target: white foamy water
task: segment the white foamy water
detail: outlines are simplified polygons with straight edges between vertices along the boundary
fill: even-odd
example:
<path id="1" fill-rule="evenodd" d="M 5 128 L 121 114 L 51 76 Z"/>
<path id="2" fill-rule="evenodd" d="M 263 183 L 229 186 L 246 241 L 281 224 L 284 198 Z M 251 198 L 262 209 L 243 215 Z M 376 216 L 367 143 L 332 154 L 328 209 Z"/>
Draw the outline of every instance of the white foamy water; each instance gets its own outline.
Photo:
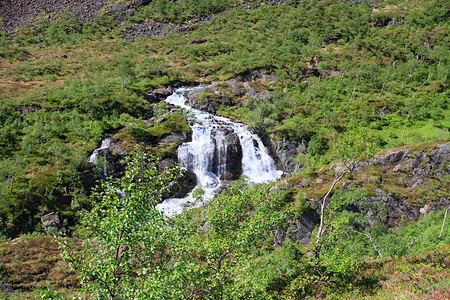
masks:
<path id="1" fill-rule="evenodd" d="M 96 164 L 97 164 L 97 159 L 98 153 L 100 150 L 109 148 L 111 144 L 111 139 L 109 138 L 105 138 L 107 139 L 102 140 L 100 148 L 95 149 L 89 158 L 88 162 L 90 162 Z"/>
<path id="2" fill-rule="evenodd" d="M 236 135 L 242 149 L 242 174 L 248 177 L 249 181 L 259 183 L 274 181 L 282 175 L 282 171 L 277 170 L 274 162 L 261 140 L 257 135 L 250 132 L 247 125 L 235 122 L 228 118 L 215 116 L 199 110 L 194 109 L 185 104 L 187 99 L 181 94 L 188 89 L 180 89 L 166 99 L 166 102 L 189 110 L 193 115 L 191 128 L 192 132 L 192 141 L 182 144 L 178 149 L 178 160 L 182 167 L 195 173 L 197 177 L 197 187 L 201 187 L 205 192 L 203 196 L 204 202 L 212 198 L 217 190 L 223 185 L 220 176 L 231 170 L 230 162 L 227 161 L 228 146 L 226 137 Z M 189 194 L 185 199 L 168 199 L 157 205 L 157 208 L 167 216 L 171 217 L 182 212 L 185 207 L 198 206 L 204 204 L 198 202 Z"/>

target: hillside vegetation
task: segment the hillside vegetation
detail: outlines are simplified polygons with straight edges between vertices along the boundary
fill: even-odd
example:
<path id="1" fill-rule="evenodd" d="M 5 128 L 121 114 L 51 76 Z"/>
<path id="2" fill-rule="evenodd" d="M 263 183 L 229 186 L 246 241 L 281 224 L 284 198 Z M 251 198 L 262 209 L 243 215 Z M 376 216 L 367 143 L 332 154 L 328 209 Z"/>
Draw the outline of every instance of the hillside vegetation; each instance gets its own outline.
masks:
<path id="1" fill-rule="evenodd" d="M 330 298 L 363 296 L 444 299 L 449 296 L 448 268 L 449 238 L 448 224 L 441 229 L 449 199 L 448 142 L 450 138 L 449 78 L 449 2 L 439 0 L 413 1 L 316 1 L 157 0 L 147 1 L 100 1 L 96 7 L 97 14 L 86 19 L 67 10 L 45 12 L 21 25 L 0 19 L 5 26 L 0 33 L 0 241 L 0 288 L 3 280 L 16 289 L 27 291 L 29 297 L 48 293 L 67 297 L 65 287 L 77 285 L 71 280 L 49 280 L 44 275 L 38 292 L 14 271 L 20 258 L 13 239 L 57 233 L 45 231 L 41 221 L 42 216 L 55 211 L 66 234 L 87 239 L 94 233 L 86 230 L 85 215 L 105 199 L 99 194 L 91 194 L 100 176 L 88 157 L 106 134 L 112 135 L 125 153 L 141 142 L 146 152 L 173 158 L 178 143 L 160 143 L 161 137 L 171 132 L 190 132 L 185 112 L 168 107 L 151 96 L 154 90 L 169 86 L 217 85 L 201 92 L 196 101 L 205 104 L 230 99 L 213 111 L 247 124 L 261 136 L 274 154 L 293 149 L 287 159 L 277 158 L 278 165 L 288 173 L 282 181 L 266 186 L 247 186 L 238 182 L 204 209 L 195 209 L 171 221 L 180 238 L 178 243 L 168 230 L 167 250 L 180 254 L 163 267 L 173 277 L 166 281 L 179 287 L 175 297 L 208 298 Z M 293 228 L 306 219 L 314 224 L 305 243 L 291 236 Z M 329 207 L 323 216 L 326 230 L 323 235 L 314 231 L 323 198 L 330 189 Z M 390 150 L 402 154 L 395 164 L 373 161 L 374 154 L 383 157 Z M 190 265 L 197 281 L 185 284 L 186 269 L 176 269 L 174 261 Z M 363 162 L 342 175 L 334 163 Z M 33 277 L 53 269 L 40 256 L 41 270 L 32 270 Z M 400 209 L 394 213 L 385 211 L 391 201 Z M 62 269 L 49 249 L 51 265 Z M 420 217 L 419 209 L 426 205 L 432 210 Z M 223 264 L 228 270 L 212 269 L 211 263 Z M 170 296 L 170 288 L 161 285 L 161 295 Z M 225 213 L 215 215 L 210 208 L 216 206 Z M 333 180 L 341 179 L 331 191 Z"/>

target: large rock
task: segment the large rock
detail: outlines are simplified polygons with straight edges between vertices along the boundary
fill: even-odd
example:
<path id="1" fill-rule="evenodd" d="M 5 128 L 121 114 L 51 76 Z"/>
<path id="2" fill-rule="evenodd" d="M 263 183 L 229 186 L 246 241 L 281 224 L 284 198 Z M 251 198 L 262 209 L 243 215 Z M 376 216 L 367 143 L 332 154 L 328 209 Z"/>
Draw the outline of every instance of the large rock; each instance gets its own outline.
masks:
<path id="1" fill-rule="evenodd" d="M 122 177 L 125 173 L 125 168 L 126 164 L 123 160 L 125 155 L 123 149 L 118 141 L 112 140 L 111 145 L 109 148 L 98 150 L 98 157 L 102 157 L 106 161 L 106 165 L 102 166 L 97 166 L 97 171 L 99 172 L 100 176 L 105 178 L 109 176 L 113 177 L 118 178 Z"/>
<path id="2" fill-rule="evenodd" d="M 274 230 L 274 234 L 273 239 L 275 249 L 276 248 L 282 245 L 286 238 L 301 245 L 308 245 L 310 241 L 312 231 L 320 221 L 320 215 L 316 211 L 311 209 L 305 213 L 299 218 L 291 221 L 288 227 L 279 227 Z"/>
<path id="3" fill-rule="evenodd" d="M 435 148 L 430 151 L 430 153 L 429 160 L 432 168 L 434 169 L 438 169 L 442 166 L 446 164 L 450 161 L 450 144 L 442 144 L 444 145 L 439 145 Z"/>
<path id="4" fill-rule="evenodd" d="M 375 165 L 386 166 L 390 166 L 397 165 L 399 162 L 404 161 L 409 158 L 409 149 L 404 149 L 406 150 L 394 151 L 396 152 L 390 151 L 382 157 L 376 156 L 373 160 L 373 164 Z"/>
<path id="5" fill-rule="evenodd" d="M 220 83 L 215 83 L 185 92 L 184 95 L 187 99 L 187 104 L 193 108 L 214 114 L 217 108 L 222 105 L 229 106 L 235 105 L 235 99 L 247 95 L 250 97 L 264 97 L 268 96 L 268 91 L 262 88 L 256 89 L 247 82 L 239 82 L 239 80 L 228 80 Z"/>
<path id="6" fill-rule="evenodd" d="M 47 235 L 52 236 L 59 234 L 61 235 L 65 235 L 68 233 L 66 229 L 61 225 L 60 220 L 57 214 L 53 212 L 48 214 L 41 216 L 41 222 Z"/>
<path id="7" fill-rule="evenodd" d="M 226 180 L 234 180 L 239 178 L 242 174 L 242 156 L 243 158 L 242 147 L 240 141 L 237 135 L 232 131 L 226 128 L 223 128 L 218 131 L 225 135 L 224 140 L 218 139 L 215 135 L 214 139 L 215 147 L 212 172 L 218 175 L 221 179 Z M 219 163 L 224 161 L 218 158 L 225 155 L 225 170 L 222 170 L 222 174 L 218 174 L 220 169 Z M 216 136 L 219 132 L 215 132 Z"/>
<path id="8" fill-rule="evenodd" d="M 183 142 L 186 142 L 190 140 L 190 135 L 185 132 L 171 132 L 171 133 L 163 135 L 160 139 L 159 142 L 164 143 Z"/>
<path id="9" fill-rule="evenodd" d="M 295 172 L 299 171 L 300 166 L 295 163 L 293 159 L 300 153 L 306 153 L 307 143 L 305 140 L 297 141 L 299 142 L 284 139 L 276 141 L 273 135 L 269 142 L 269 147 L 273 155 L 276 156 L 276 161 L 279 162 L 278 167 L 287 172 Z"/>
<path id="10" fill-rule="evenodd" d="M 144 96 L 145 99 L 151 102 L 157 102 L 165 100 L 165 99 L 173 93 L 173 89 L 170 87 L 166 87 L 168 88 L 161 88 L 155 89 L 146 93 Z"/>
<path id="11" fill-rule="evenodd" d="M 169 187 L 169 191 L 163 194 L 162 199 L 175 198 L 182 198 L 186 197 L 189 192 L 197 185 L 197 180 L 196 176 L 193 172 L 188 170 L 184 170 L 180 178 L 177 183 L 170 182 L 168 183 Z"/>

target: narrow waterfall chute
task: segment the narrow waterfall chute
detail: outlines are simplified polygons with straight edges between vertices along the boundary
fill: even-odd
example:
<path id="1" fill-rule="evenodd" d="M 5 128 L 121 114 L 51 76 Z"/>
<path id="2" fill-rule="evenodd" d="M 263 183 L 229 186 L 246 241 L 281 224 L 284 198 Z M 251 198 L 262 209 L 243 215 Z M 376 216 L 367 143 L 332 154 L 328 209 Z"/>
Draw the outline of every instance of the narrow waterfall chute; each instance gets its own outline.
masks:
<path id="1" fill-rule="evenodd" d="M 106 139 L 102 140 L 100 148 L 95 149 L 89 158 L 88 162 L 90 162 L 96 164 L 97 164 L 97 157 L 100 150 L 106 149 L 110 147 L 111 145 L 111 138 L 104 138 Z"/>

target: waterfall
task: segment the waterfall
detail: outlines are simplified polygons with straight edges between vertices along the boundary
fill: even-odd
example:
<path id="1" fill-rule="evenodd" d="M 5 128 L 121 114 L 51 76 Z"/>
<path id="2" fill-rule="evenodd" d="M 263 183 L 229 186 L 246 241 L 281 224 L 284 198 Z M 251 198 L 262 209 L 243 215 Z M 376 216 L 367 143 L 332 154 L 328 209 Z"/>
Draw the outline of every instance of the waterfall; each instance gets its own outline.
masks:
<path id="1" fill-rule="evenodd" d="M 195 173 L 197 177 L 197 187 L 201 187 L 206 193 L 202 196 L 206 201 L 214 196 L 215 192 L 222 187 L 224 181 L 235 179 L 242 175 L 246 176 L 251 182 L 260 183 L 273 181 L 280 177 L 282 172 L 277 169 L 273 160 L 259 137 L 249 131 L 247 125 L 241 124 L 224 117 L 214 116 L 208 113 L 194 109 L 185 104 L 186 100 L 182 93 L 188 89 L 179 89 L 166 99 L 167 102 L 190 111 L 193 116 L 191 120 L 192 141 L 184 143 L 178 147 L 178 160 L 182 167 Z M 183 207 L 195 204 L 192 193 L 183 199 L 168 199 L 156 206 L 169 217 L 181 213 Z M 200 206 L 204 203 L 196 203 L 195 206 Z"/>
<path id="2" fill-rule="evenodd" d="M 97 160 L 98 152 L 101 150 L 109 148 L 111 144 L 111 139 L 109 138 L 105 138 L 107 139 L 102 140 L 100 148 L 95 149 L 89 158 L 88 162 L 90 162 L 96 164 L 97 164 Z"/>
<path id="3" fill-rule="evenodd" d="M 100 148 L 95 149 L 89 158 L 88 162 L 92 163 L 97 167 L 99 167 L 98 155 L 101 150 L 109 148 L 111 145 L 111 138 L 106 138 L 102 140 Z M 103 167 L 103 172 L 99 171 L 98 170 L 98 175 L 99 175 L 101 179 L 106 180 L 107 176 L 108 176 L 107 172 L 106 157 L 106 153 L 104 153 L 104 158 L 103 165 L 99 165 Z"/>

